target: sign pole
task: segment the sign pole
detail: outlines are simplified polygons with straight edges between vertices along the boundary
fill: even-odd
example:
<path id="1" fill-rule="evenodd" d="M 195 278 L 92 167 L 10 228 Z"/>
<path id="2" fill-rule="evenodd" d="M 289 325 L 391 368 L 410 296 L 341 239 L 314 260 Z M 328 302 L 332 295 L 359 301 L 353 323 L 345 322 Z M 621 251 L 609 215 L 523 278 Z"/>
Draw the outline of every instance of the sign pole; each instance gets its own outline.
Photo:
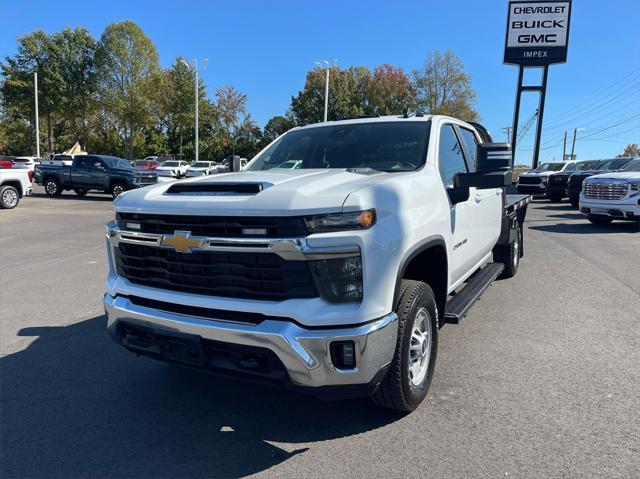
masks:
<path id="1" fill-rule="evenodd" d="M 514 165 L 517 140 L 519 118 L 520 108 L 523 77 L 524 68 L 520 65 L 518 68 L 518 81 L 516 93 L 516 97 L 512 130 L 511 138 L 512 160 L 512 168 Z"/>
<path id="2" fill-rule="evenodd" d="M 540 88 L 539 106 L 537 122 L 534 148 L 532 166 L 533 170 L 537 168 L 539 163 L 539 154 L 542 130 L 542 126 L 544 111 L 546 92 L 548 73 L 548 65 L 545 65 L 543 71 L 543 76 L 541 90 Z"/>

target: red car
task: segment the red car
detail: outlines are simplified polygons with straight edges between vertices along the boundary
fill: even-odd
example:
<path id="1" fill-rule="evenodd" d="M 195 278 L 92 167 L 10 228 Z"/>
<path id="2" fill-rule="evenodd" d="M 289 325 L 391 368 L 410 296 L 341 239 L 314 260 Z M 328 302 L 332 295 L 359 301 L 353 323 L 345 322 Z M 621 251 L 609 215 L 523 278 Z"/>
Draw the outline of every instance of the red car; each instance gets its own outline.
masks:
<path id="1" fill-rule="evenodd" d="M 160 164 L 159 162 L 152 160 L 136 160 L 134 163 L 134 167 L 139 170 L 155 170 Z"/>
<path id="2" fill-rule="evenodd" d="M 13 161 L 11 157 L 1 156 L 0 157 L 0 168 L 12 168 L 13 164 Z"/>

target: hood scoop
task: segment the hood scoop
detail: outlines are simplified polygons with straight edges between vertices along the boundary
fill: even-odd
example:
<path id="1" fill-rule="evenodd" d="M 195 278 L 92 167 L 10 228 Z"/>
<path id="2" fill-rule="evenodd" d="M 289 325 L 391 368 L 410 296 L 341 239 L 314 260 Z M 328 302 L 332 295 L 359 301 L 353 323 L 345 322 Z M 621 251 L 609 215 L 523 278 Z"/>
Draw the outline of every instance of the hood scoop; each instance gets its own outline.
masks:
<path id="1" fill-rule="evenodd" d="M 201 196 L 223 196 L 246 195 L 255 195 L 259 193 L 263 190 L 263 183 L 228 183 L 216 182 L 214 183 L 191 183 L 183 184 L 177 183 L 168 188 L 165 194 L 172 195 Z"/>

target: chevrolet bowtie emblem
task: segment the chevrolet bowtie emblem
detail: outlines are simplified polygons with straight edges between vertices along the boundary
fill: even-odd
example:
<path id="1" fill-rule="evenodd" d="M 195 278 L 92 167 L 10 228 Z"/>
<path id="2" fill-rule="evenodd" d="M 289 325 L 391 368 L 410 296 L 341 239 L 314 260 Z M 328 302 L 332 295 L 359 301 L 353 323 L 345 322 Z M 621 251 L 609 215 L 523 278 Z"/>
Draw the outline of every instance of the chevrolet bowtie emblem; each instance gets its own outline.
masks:
<path id="1" fill-rule="evenodd" d="M 191 237 L 191 232 L 187 231 L 175 231 L 175 235 L 163 235 L 161 245 L 166 246 L 173 247 L 176 252 L 187 253 L 191 253 L 192 248 L 200 248 L 204 245 L 205 237 Z"/>

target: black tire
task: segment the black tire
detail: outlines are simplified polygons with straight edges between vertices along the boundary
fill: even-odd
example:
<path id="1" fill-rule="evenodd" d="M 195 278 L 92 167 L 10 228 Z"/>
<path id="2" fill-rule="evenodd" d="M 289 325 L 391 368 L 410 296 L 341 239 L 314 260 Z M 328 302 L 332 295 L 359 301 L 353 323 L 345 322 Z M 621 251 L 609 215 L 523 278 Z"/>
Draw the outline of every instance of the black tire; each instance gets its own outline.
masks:
<path id="1" fill-rule="evenodd" d="M 114 199 L 118 196 L 123 192 L 125 191 L 125 187 L 124 183 L 120 182 L 115 182 L 111 185 L 110 189 L 110 193 Z"/>
<path id="2" fill-rule="evenodd" d="M 517 223 L 515 239 L 511 244 L 498 246 L 494 249 L 493 256 L 494 263 L 495 262 L 504 264 L 504 268 L 499 278 L 504 279 L 510 278 L 516 275 L 519 266 L 523 237 L 522 230 L 519 222 Z"/>
<path id="3" fill-rule="evenodd" d="M 556 203 L 561 202 L 563 197 L 560 195 L 554 194 L 556 195 L 551 195 L 549 196 L 549 200 L 554 203 Z"/>
<path id="4" fill-rule="evenodd" d="M 587 217 L 590 222 L 595 225 L 606 225 L 610 224 L 613 220 L 611 218 L 604 216 L 589 215 L 588 217 Z"/>
<path id="5" fill-rule="evenodd" d="M 417 408 L 426 396 L 431 383 L 437 355 L 438 335 L 438 325 L 436 301 L 433 291 L 426 283 L 410 280 L 403 280 L 400 287 L 401 294 L 396 310 L 398 317 L 398 333 L 395 354 L 387 374 L 377 390 L 372 397 L 373 402 L 381 406 L 404 412 L 410 412 Z M 426 373 L 422 379 L 416 378 L 418 384 L 414 384 L 409 366 L 413 332 L 418 314 L 429 326 L 429 338 L 424 343 L 429 350 L 428 361 L 425 357 Z"/>
<path id="6" fill-rule="evenodd" d="M 579 206 L 579 199 L 569 198 L 569 201 L 572 206 L 576 208 L 580 207 Z"/>
<path id="7" fill-rule="evenodd" d="M 46 178 L 43 183 L 44 188 L 46 194 L 50 197 L 56 197 L 62 195 L 62 189 L 59 181 L 55 178 L 51 177 L 52 178 Z"/>
<path id="8" fill-rule="evenodd" d="M 74 189 L 74 192 L 79 196 L 85 196 L 87 194 L 88 190 L 84 189 Z"/>
<path id="9" fill-rule="evenodd" d="M 0 187 L 0 208 L 5 209 L 11 209 L 15 208 L 18 204 L 20 200 L 20 196 L 19 192 L 14 186 L 7 185 Z"/>

